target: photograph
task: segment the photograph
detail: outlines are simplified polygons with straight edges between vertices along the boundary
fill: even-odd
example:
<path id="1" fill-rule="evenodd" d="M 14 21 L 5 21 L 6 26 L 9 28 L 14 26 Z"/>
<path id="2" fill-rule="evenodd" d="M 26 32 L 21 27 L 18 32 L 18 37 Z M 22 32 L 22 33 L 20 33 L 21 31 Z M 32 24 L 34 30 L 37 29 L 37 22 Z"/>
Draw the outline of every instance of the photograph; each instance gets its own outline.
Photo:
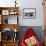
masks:
<path id="1" fill-rule="evenodd" d="M 23 10 L 24 14 L 25 15 L 23 15 L 26 20 L 26 18 L 29 19 L 35 19 L 36 17 L 36 8 L 24 8 Z"/>

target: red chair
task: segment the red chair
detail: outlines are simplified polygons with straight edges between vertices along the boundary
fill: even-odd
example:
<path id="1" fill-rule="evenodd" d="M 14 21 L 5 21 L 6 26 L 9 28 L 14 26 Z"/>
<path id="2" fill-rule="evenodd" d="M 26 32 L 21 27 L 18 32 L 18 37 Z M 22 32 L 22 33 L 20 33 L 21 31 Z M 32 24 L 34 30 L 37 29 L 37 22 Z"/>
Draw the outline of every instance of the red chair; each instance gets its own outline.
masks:
<path id="1" fill-rule="evenodd" d="M 21 46 L 27 46 L 25 42 L 25 40 L 33 36 L 37 39 L 36 37 L 37 37 L 36 33 L 30 28 L 28 29 L 27 30 L 25 33 L 23 38 L 22 39 Z M 40 42 L 37 40 L 38 41 L 36 45 L 34 46 L 41 46 Z"/>

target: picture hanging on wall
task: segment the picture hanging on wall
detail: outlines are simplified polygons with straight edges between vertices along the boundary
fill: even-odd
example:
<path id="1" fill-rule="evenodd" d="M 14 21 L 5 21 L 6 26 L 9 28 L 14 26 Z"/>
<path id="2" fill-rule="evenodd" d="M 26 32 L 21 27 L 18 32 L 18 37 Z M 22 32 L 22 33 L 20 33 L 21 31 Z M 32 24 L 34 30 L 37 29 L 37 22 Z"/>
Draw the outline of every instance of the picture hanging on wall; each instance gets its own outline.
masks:
<path id="1" fill-rule="evenodd" d="M 24 15 L 22 16 L 26 19 L 35 19 L 36 17 L 36 8 L 24 8 L 23 11 Z"/>

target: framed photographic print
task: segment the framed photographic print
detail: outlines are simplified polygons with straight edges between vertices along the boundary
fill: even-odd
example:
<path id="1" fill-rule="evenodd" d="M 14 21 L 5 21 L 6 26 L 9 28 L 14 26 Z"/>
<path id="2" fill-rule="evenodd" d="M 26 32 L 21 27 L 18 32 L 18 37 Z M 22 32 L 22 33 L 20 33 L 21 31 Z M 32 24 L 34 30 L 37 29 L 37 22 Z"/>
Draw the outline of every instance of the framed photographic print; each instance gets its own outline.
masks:
<path id="1" fill-rule="evenodd" d="M 2 10 L 2 15 L 9 15 L 9 10 Z"/>
<path id="2" fill-rule="evenodd" d="M 26 20 L 26 18 L 29 19 L 35 19 L 36 17 L 36 8 L 24 8 L 23 11 L 24 15 L 23 16 Z"/>

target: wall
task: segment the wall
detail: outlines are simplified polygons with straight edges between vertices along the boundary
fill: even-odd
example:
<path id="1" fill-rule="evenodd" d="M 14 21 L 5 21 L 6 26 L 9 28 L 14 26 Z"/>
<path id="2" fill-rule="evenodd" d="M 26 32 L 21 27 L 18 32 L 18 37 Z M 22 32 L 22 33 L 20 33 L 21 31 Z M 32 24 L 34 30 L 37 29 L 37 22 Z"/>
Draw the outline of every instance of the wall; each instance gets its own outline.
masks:
<path id="1" fill-rule="evenodd" d="M 13 2 L 16 0 L 0 0 L 0 6 L 3 7 L 7 7 L 14 6 L 15 3 Z"/>
<path id="2" fill-rule="evenodd" d="M 42 0 L 17 0 L 17 4 L 18 2 L 17 6 L 20 6 L 19 12 L 20 10 L 19 15 L 20 15 L 19 18 L 19 22 L 20 26 L 37 26 L 35 27 L 30 27 L 35 29 L 33 30 L 36 30 L 37 34 L 40 39 L 41 43 L 43 41 L 42 37 L 43 39 L 43 33 L 42 26 L 44 26 L 43 19 L 44 21 L 43 11 Z M 24 19 L 23 16 L 23 9 L 26 8 L 36 8 L 36 18 L 34 19 Z M 15 5 L 14 1 L 16 0 L 12 1 L 14 0 L 8 0 L 10 1 L 6 0 L 0 0 L 0 6 L 2 7 L 6 6 L 5 7 L 9 6 L 7 7 L 14 6 L 15 6 Z M 23 27 L 20 28 L 23 29 L 19 32 L 22 33 L 23 33 L 23 30 L 26 31 L 24 30 Z M 11 16 L 9 19 L 9 21 L 11 17 L 12 18 Z M 25 28 L 26 30 L 26 27 L 24 27 Z M 21 38 L 21 37 L 20 36 L 20 38 Z"/>
<path id="3" fill-rule="evenodd" d="M 43 24 L 43 11 L 42 0 L 20 0 L 22 1 L 18 0 L 17 1 L 17 2 L 20 7 L 20 11 L 19 24 L 22 26 L 43 26 L 44 22 Z M 36 19 L 24 19 L 23 16 L 23 9 L 25 8 L 36 8 Z M 6 0 L 0 0 L 0 6 L 4 7 L 5 5 L 5 7 L 9 6 L 7 7 L 11 6 L 15 6 L 15 5 L 14 1 L 16 0 L 8 0 L 10 1 Z"/>
<path id="4" fill-rule="evenodd" d="M 21 10 L 21 11 L 20 15 L 21 13 L 20 18 L 20 22 L 22 26 L 43 26 L 43 9 L 42 11 L 43 7 L 42 4 L 42 0 L 31 0 L 27 1 L 29 0 L 26 0 L 22 1 L 24 0 L 20 1 L 18 0 L 18 2 L 20 2 L 22 8 L 19 9 L 28 8 L 36 8 L 36 19 L 24 19 L 23 16 L 23 10 Z"/>

